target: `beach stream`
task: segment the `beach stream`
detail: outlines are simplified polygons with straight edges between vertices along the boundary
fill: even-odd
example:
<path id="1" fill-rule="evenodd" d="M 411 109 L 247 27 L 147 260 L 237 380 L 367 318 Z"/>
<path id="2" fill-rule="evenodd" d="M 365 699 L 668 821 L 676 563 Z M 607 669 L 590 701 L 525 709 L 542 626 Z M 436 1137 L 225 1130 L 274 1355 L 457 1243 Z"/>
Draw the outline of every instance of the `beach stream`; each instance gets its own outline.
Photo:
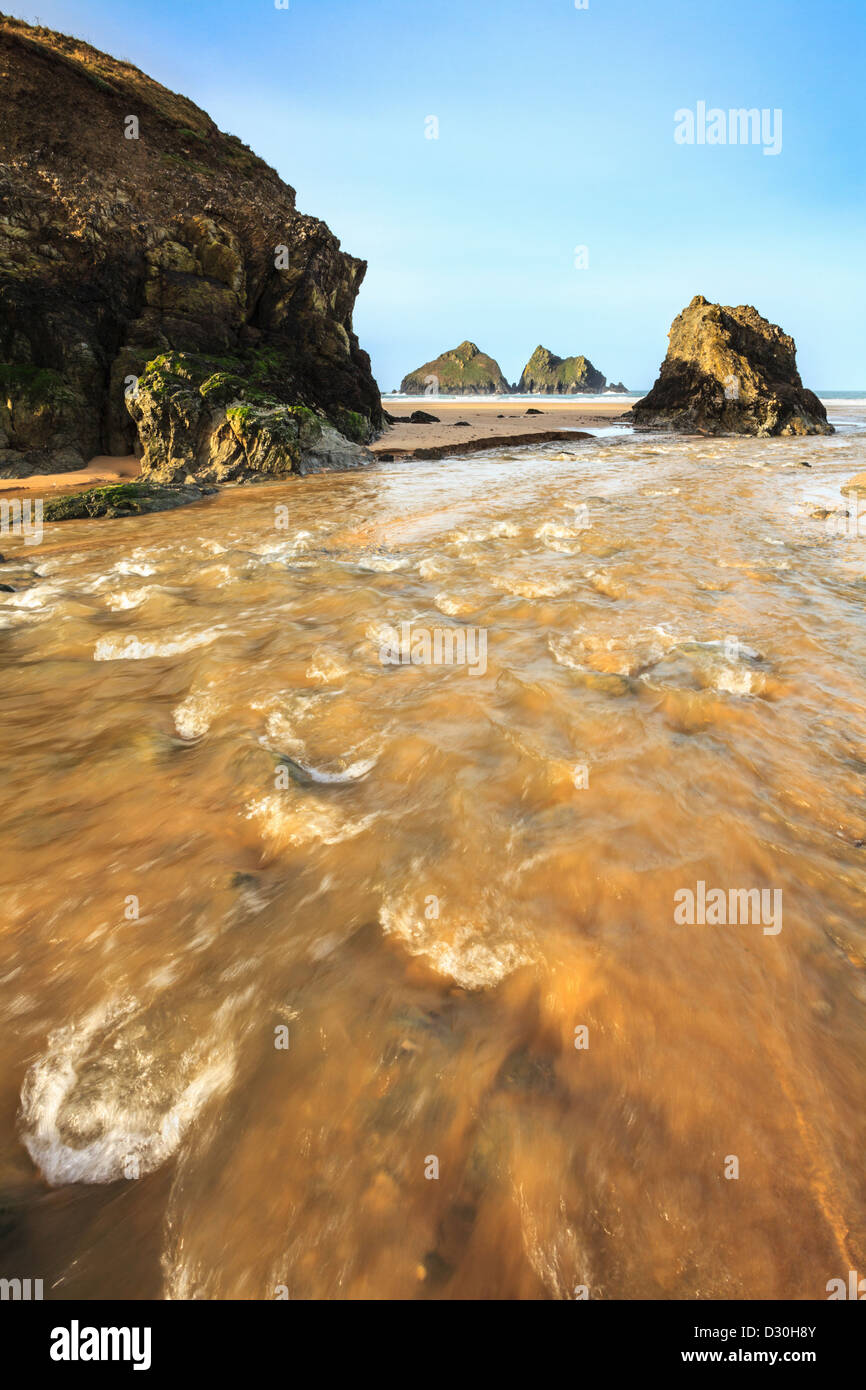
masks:
<path id="1" fill-rule="evenodd" d="M 827 1280 L 866 1273 L 866 700 L 866 520 L 853 534 L 840 485 L 866 467 L 865 417 L 850 407 L 835 437 L 787 441 L 623 436 L 240 488 L 171 514 L 47 527 L 40 545 L 4 536 L 0 614 L 4 772 L 0 788 L 0 1274 L 44 1279 L 45 1297 L 314 1299 L 773 1298 L 825 1298 Z M 675 920 L 676 895 L 699 886 L 780 894 L 778 919 L 725 923 Z M 408 632 L 410 661 L 388 661 Z"/>

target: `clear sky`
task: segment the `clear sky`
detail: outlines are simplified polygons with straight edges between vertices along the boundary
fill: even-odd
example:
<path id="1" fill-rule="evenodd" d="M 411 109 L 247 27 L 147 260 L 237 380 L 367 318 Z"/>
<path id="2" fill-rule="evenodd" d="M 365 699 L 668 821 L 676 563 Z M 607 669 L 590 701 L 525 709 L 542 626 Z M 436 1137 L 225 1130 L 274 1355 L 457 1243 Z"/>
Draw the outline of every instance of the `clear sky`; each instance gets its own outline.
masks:
<path id="1" fill-rule="evenodd" d="M 7 11 L 83 37 L 191 98 L 263 156 L 297 191 L 299 209 L 325 219 L 347 250 L 370 263 L 354 320 L 383 392 L 395 388 L 405 373 L 468 337 L 497 359 L 511 381 L 539 342 L 561 356 L 583 352 L 608 376 L 633 388 L 650 386 L 665 350 L 669 322 L 696 292 L 727 304 L 750 303 L 795 336 L 803 381 L 815 389 L 866 389 L 866 101 L 866 0 L 590 0 L 586 10 L 567 0 L 293 0 L 278 10 L 273 0 L 38 0 L 32 5 L 6 3 Z M 706 107 L 782 110 L 782 152 L 766 156 L 760 144 L 676 144 L 674 112 Z M 588 269 L 575 268 L 577 246 L 588 247 Z M 426 139 L 430 115 L 439 119 L 439 139 Z"/>

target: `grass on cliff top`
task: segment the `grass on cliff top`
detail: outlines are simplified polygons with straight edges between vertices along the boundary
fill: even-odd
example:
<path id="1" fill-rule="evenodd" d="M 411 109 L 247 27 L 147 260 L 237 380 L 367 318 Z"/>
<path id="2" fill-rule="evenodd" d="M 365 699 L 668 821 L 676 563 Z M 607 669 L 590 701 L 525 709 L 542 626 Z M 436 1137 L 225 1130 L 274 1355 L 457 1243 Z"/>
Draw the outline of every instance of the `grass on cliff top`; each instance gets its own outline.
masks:
<path id="1" fill-rule="evenodd" d="M 136 103 L 127 109 L 140 113 L 151 111 L 173 130 L 171 134 L 182 147 L 194 137 L 213 160 L 210 168 L 200 164 L 177 165 L 192 173 L 211 174 L 215 166 L 226 166 L 237 173 L 262 173 L 279 180 L 277 172 L 235 135 L 221 132 L 209 116 L 188 98 L 161 85 L 128 60 L 118 59 L 73 36 L 54 31 L 43 25 L 32 25 L 20 18 L 0 12 L 0 28 L 19 46 L 49 57 L 106 96 Z M 285 185 L 293 198 L 295 193 Z"/>

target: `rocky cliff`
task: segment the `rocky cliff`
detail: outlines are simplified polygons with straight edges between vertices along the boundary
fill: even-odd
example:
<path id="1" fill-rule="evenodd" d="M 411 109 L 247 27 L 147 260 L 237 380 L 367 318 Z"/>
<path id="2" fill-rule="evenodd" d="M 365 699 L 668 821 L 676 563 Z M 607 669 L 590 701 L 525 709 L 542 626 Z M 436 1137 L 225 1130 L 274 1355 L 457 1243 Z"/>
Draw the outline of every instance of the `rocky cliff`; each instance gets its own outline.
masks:
<path id="1" fill-rule="evenodd" d="M 674 321 L 669 334 L 669 348 L 654 387 L 633 409 L 632 418 L 635 426 L 705 433 L 792 436 L 833 433 L 823 405 L 814 393 L 804 388 L 796 366 L 795 340 L 747 306 L 729 307 L 711 303 L 697 295 Z"/>
<path id="2" fill-rule="evenodd" d="M 473 342 L 465 341 L 456 348 L 447 352 L 404 377 L 400 391 L 411 395 L 432 394 L 436 393 L 478 395 L 509 393 L 510 388 L 502 373 L 498 363 L 479 349 Z"/>
<path id="3" fill-rule="evenodd" d="M 382 422 L 380 394 L 352 327 L 353 306 L 367 266 L 346 253 L 325 224 L 296 210 L 294 190 L 235 136 L 221 133 L 204 112 L 135 69 L 71 38 L 0 15 L 0 476 L 78 468 L 94 454 L 142 452 L 144 472 L 173 483 L 189 474 L 213 481 L 358 462 Z"/>
<path id="4" fill-rule="evenodd" d="M 517 387 L 518 393 L 570 394 L 602 392 L 605 388 L 606 378 L 583 356 L 559 358 L 542 346 L 538 346 L 525 366 Z"/>

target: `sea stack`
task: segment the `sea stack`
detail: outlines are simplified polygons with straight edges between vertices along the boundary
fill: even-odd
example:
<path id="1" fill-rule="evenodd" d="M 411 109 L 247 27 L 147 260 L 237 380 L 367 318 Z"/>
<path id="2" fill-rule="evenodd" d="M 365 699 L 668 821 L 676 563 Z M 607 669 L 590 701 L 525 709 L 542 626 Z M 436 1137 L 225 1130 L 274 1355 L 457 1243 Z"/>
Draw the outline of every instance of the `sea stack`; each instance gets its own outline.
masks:
<path id="1" fill-rule="evenodd" d="M 141 453 L 144 473 L 170 483 L 192 476 L 215 481 L 357 464 L 369 456 L 361 446 L 382 428 L 381 402 L 369 361 L 353 332 L 352 311 L 367 265 L 343 252 L 325 223 L 296 211 L 294 190 L 235 136 L 222 133 L 195 104 L 81 41 L 4 16 L 0 18 L 0 203 L 0 476 L 79 469 L 93 454 Z"/>
<path id="2" fill-rule="evenodd" d="M 564 358 L 557 357 L 540 344 L 535 350 L 524 369 L 517 387 L 518 393 L 561 394 L 599 393 L 605 389 L 606 379 L 583 355 Z"/>
<path id="3" fill-rule="evenodd" d="M 467 340 L 454 349 L 446 352 L 404 377 L 401 387 L 402 392 L 410 395 L 435 394 L 478 395 L 509 394 L 511 389 L 495 359 L 482 352 L 477 345 Z"/>
<path id="4" fill-rule="evenodd" d="M 652 391 L 635 405 L 631 416 L 636 427 L 700 433 L 768 436 L 798 436 L 833 433 L 823 404 L 813 392 L 803 387 L 796 365 L 795 341 L 749 306 L 729 307 L 711 303 L 697 295 L 674 321 L 669 334 L 669 348 Z"/>

